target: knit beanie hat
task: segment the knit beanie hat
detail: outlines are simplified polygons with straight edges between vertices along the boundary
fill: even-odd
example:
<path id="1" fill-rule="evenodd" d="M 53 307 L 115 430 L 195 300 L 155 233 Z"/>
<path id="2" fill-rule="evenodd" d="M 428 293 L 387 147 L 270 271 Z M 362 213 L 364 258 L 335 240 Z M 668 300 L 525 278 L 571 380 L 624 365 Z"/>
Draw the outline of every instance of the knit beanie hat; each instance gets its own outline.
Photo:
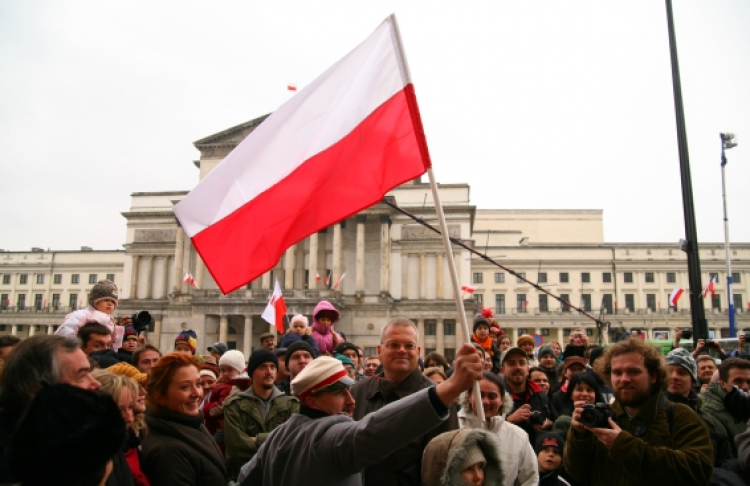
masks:
<path id="1" fill-rule="evenodd" d="M 124 329 L 123 341 L 131 339 L 137 341 L 138 339 L 138 334 L 134 327 L 130 326 L 126 326 Z"/>
<path id="2" fill-rule="evenodd" d="M 676 348 L 666 355 L 666 363 L 669 365 L 679 365 L 686 369 L 690 374 L 694 384 L 699 383 L 697 375 L 697 366 L 695 360 L 688 350 L 682 348 Z"/>
<path id="3" fill-rule="evenodd" d="M 97 479 L 96 475 L 103 474 L 106 463 L 123 447 L 126 435 L 126 428 L 117 405 L 109 395 L 102 395 L 66 384 L 42 385 L 10 442 L 7 458 L 11 474 L 25 486 L 47 485 L 51 482 L 57 484 L 77 484 L 85 480 Z M 55 480 L 50 481 L 51 474 Z"/>
<path id="4" fill-rule="evenodd" d="M 478 327 L 482 325 L 486 326 L 489 331 L 490 327 L 490 324 L 488 320 L 484 317 L 480 315 L 479 315 L 475 317 L 473 327 L 473 331 L 476 332 Z"/>
<path id="5" fill-rule="evenodd" d="M 136 368 L 130 364 L 125 362 L 121 362 L 109 367 L 105 370 L 116 375 L 123 376 L 133 379 L 141 385 L 145 385 L 148 378 L 146 374 L 141 372 Z"/>
<path id="6" fill-rule="evenodd" d="M 599 358 L 603 355 L 604 351 L 603 347 L 598 346 L 593 348 L 592 348 L 589 354 L 589 362 L 592 367 L 593 368 L 595 360 Z"/>
<path id="7" fill-rule="evenodd" d="M 252 378 L 253 372 L 262 364 L 268 362 L 273 362 L 278 368 L 278 359 L 274 353 L 264 348 L 258 348 L 253 351 L 249 359 L 247 370 L 247 374 Z M 223 355 L 222 359 L 225 357 Z"/>
<path id="8" fill-rule="evenodd" d="M 183 344 L 187 345 L 190 349 L 193 355 L 195 354 L 197 345 L 197 334 L 192 330 L 188 329 L 181 332 L 180 333 L 175 340 L 175 348 L 179 344 Z"/>
<path id="9" fill-rule="evenodd" d="M 307 317 L 303 315 L 299 314 L 298 314 L 294 316 L 293 316 L 290 322 L 290 326 L 296 322 L 302 322 L 305 326 L 305 327 L 309 326 L 309 321 Z"/>
<path id="10" fill-rule="evenodd" d="M 212 380 L 217 380 L 217 376 L 215 372 L 210 366 L 211 365 L 205 365 L 200 369 L 199 374 L 200 377 L 205 376 L 209 376 L 214 379 Z"/>
<path id="11" fill-rule="evenodd" d="M 565 438 L 561 435 L 556 433 L 550 432 L 544 432 L 537 435 L 534 452 L 538 455 L 544 447 L 556 447 L 562 456 L 564 448 L 565 442 Z"/>
<path id="12" fill-rule="evenodd" d="M 343 353 L 346 349 L 350 349 L 352 350 L 359 355 L 359 351 L 357 347 L 357 346 L 350 342 L 345 341 L 337 345 L 335 349 L 334 348 L 334 353 L 339 354 L 343 354 Z"/>
<path id="13" fill-rule="evenodd" d="M 538 354 L 538 358 L 540 359 L 545 356 L 550 355 L 554 357 L 555 357 L 555 353 L 553 348 L 550 346 L 542 346 L 539 351 Z"/>
<path id="14" fill-rule="evenodd" d="M 294 342 L 286 348 L 286 351 L 284 356 L 285 364 L 288 367 L 289 360 L 293 354 L 297 351 L 302 350 L 308 351 L 312 358 L 316 358 L 313 348 L 307 343 L 301 340 Z"/>
<path id="15" fill-rule="evenodd" d="M 241 373 L 245 370 L 245 359 L 244 355 L 241 351 L 237 350 L 229 350 L 224 353 L 219 360 L 219 367 L 224 366 L 229 366 L 234 369 Z M 248 369 L 248 374 L 250 375 L 253 373 Z"/>
<path id="16" fill-rule="evenodd" d="M 529 343 L 533 346 L 535 347 L 536 345 L 534 338 L 530 335 L 526 334 L 520 336 L 517 340 L 517 346 L 520 347 L 524 344 Z"/>
<path id="17" fill-rule="evenodd" d="M 460 466 L 460 470 L 462 471 L 477 463 L 481 462 L 486 463 L 486 459 L 483 451 L 480 446 L 474 443 L 465 448 L 464 451 L 465 455 L 461 465 Z"/>
<path id="18" fill-rule="evenodd" d="M 116 285 L 111 280 L 101 280 L 95 284 L 89 294 L 88 304 L 95 307 L 98 302 L 102 300 L 111 300 L 117 307 L 119 299 L 118 291 Z"/>

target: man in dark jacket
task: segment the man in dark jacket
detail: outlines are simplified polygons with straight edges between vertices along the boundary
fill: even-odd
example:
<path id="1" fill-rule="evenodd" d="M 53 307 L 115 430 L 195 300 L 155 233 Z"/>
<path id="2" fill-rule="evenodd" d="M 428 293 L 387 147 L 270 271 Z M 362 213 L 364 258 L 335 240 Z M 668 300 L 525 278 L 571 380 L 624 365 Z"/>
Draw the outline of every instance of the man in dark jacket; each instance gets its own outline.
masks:
<path id="1" fill-rule="evenodd" d="M 560 379 L 557 372 L 557 363 L 555 353 L 552 347 L 548 346 L 544 346 L 540 348 L 538 355 L 539 367 L 543 369 L 548 378 L 549 384 L 549 388 L 548 395 L 551 396 L 561 387 Z"/>
<path id="2" fill-rule="evenodd" d="M 667 373 L 660 351 L 643 340 L 632 337 L 607 349 L 603 357 L 597 360 L 597 371 L 611 386 L 616 399 L 611 408 L 613 417 L 605 419 L 608 426 L 587 426 L 580 421 L 585 402 L 576 402 L 566 443 L 563 460 L 566 472 L 577 481 L 604 486 L 688 484 L 695 485 L 708 485 L 713 469 L 713 450 L 708 430 L 702 421 L 689 406 L 669 402 L 662 392 L 666 382 Z"/>
<path id="3" fill-rule="evenodd" d="M 426 388 L 434 386 L 434 382 L 423 376 L 418 365 L 419 352 L 417 327 L 411 320 L 396 317 L 386 324 L 381 331 L 381 343 L 377 348 L 383 367 L 383 372 L 359 381 L 352 389 L 352 395 L 356 402 L 353 418 L 359 420 L 391 403 L 404 398 Z M 424 449 L 432 438 L 446 431 L 458 428 L 458 422 L 455 408 L 451 407 L 450 418 L 428 433 L 396 450 L 385 459 L 365 469 L 365 483 L 374 485 L 413 486 L 421 486 L 421 462 Z"/>
<path id="4" fill-rule="evenodd" d="M 530 443 L 535 444 L 537 430 L 550 430 L 557 415 L 546 393 L 527 377 L 529 368 L 526 353 L 522 348 L 514 347 L 507 350 L 503 358 L 501 371 L 504 376 L 514 403 L 511 413 L 506 417 L 507 421 L 522 428 L 529 436 Z"/>
<path id="5" fill-rule="evenodd" d="M 707 426 L 713 447 L 714 457 L 714 465 L 718 466 L 735 456 L 726 430 L 720 422 L 713 416 L 704 412 L 700 406 L 698 397 L 694 390 L 694 385 L 698 383 L 696 363 L 690 352 L 682 348 L 676 348 L 667 355 L 666 360 L 668 367 L 668 382 L 666 396 L 672 402 L 685 404 L 695 411 Z"/>

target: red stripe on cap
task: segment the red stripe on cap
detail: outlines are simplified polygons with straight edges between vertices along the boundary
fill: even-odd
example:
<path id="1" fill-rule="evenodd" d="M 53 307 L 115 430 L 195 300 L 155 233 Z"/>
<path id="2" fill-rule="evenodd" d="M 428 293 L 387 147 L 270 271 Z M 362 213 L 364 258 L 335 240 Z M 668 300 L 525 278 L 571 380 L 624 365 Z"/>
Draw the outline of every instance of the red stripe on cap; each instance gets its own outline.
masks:
<path id="1" fill-rule="evenodd" d="M 334 374 L 308 389 L 300 394 L 298 398 L 301 400 L 303 400 L 312 395 L 335 383 L 343 378 L 347 376 L 346 370 L 342 369 L 342 370 Z"/>

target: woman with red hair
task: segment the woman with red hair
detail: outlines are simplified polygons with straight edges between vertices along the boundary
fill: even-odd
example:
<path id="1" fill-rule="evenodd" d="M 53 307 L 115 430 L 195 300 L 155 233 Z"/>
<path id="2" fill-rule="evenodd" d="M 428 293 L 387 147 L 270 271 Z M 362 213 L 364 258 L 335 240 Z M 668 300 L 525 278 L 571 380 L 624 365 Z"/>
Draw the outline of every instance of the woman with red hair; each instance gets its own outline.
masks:
<path id="1" fill-rule="evenodd" d="M 169 486 L 186 485 L 195 486 L 227 484 L 227 480 L 224 459 L 218 447 L 203 423 L 203 414 L 199 408 L 203 397 L 198 362 L 194 356 L 180 353 L 171 353 L 162 357 L 151 369 L 146 388 L 148 409 L 146 413 L 146 421 L 149 431 L 142 444 L 142 468 L 150 480 L 152 486 Z"/>

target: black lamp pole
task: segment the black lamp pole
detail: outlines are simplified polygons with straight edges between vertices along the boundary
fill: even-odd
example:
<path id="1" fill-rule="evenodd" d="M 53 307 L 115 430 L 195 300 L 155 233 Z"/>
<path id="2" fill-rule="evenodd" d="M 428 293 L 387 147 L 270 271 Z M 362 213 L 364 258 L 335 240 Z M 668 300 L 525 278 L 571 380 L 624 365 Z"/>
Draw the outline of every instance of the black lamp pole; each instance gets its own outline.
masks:
<path id="1" fill-rule="evenodd" d="M 694 343 L 698 339 L 708 339 L 708 329 L 703 302 L 701 295 L 702 288 L 699 252 L 694 209 L 687 140 L 676 44 L 671 0 L 666 0 L 674 99 L 677 129 L 684 216 L 687 245 L 685 249 L 687 257 L 690 292 L 690 303 Z"/>

